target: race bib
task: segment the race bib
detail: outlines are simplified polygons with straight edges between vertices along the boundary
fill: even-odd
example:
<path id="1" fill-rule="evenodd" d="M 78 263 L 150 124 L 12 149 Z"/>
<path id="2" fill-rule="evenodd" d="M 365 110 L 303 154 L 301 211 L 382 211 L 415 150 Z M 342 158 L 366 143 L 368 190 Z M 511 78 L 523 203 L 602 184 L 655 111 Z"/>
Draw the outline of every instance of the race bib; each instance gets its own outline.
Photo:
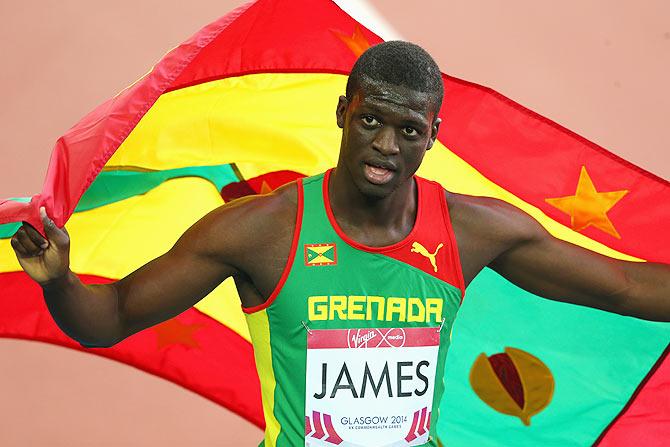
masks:
<path id="1" fill-rule="evenodd" d="M 416 446 L 428 441 L 440 336 L 437 328 L 407 328 L 312 330 L 308 333 L 306 379 L 305 446 L 387 447 Z"/>

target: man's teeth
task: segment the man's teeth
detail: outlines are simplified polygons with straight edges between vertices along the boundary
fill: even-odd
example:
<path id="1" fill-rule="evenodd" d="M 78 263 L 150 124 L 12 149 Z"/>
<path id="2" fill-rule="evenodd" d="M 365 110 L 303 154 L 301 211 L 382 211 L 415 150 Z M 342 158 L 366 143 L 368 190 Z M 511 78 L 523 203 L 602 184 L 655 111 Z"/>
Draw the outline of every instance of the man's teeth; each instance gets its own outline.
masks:
<path id="1" fill-rule="evenodd" d="M 386 174 L 389 170 L 387 169 L 374 166 L 371 166 L 370 164 L 370 170 L 376 175 L 382 175 Z"/>
<path id="2" fill-rule="evenodd" d="M 390 181 L 393 175 L 392 170 L 380 167 L 370 165 L 366 163 L 365 168 L 365 174 L 368 180 L 372 183 L 380 185 L 384 184 Z"/>

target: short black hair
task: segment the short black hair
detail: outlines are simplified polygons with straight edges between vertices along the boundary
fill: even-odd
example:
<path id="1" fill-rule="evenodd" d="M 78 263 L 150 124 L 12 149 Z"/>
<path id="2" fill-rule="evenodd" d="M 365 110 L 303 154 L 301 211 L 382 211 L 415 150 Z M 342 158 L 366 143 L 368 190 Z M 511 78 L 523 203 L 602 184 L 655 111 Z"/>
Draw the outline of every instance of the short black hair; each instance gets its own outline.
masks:
<path id="1" fill-rule="evenodd" d="M 443 83 L 440 69 L 429 53 L 416 44 L 404 41 L 387 41 L 368 48 L 356 61 L 349 76 L 346 87 L 346 96 L 350 101 L 360 86 L 361 80 L 365 78 L 405 87 L 431 95 L 434 99 L 436 113 L 440 109 L 444 93 Z"/>

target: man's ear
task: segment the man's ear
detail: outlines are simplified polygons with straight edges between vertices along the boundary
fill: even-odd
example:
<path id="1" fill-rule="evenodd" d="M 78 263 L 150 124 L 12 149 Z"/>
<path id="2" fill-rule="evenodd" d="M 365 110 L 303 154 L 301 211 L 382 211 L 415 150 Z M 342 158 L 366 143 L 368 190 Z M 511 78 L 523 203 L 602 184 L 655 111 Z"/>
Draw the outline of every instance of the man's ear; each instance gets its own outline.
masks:
<path id="1" fill-rule="evenodd" d="M 438 117 L 434 122 L 431 128 L 431 133 L 430 140 L 428 144 L 427 150 L 431 149 L 434 143 L 437 138 L 439 132 L 439 128 L 442 120 Z"/>
<path id="2" fill-rule="evenodd" d="M 338 104 L 336 110 L 336 114 L 337 124 L 339 128 L 343 128 L 345 123 L 345 118 L 346 112 L 348 105 L 348 100 L 345 95 L 341 95 L 338 100 Z"/>

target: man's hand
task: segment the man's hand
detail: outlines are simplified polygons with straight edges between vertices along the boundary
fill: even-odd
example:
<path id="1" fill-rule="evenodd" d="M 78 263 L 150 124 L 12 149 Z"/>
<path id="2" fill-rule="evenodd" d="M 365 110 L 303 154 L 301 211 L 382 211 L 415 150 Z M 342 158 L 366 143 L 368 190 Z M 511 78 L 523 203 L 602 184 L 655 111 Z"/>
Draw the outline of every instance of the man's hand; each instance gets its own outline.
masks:
<path id="1" fill-rule="evenodd" d="M 169 251 L 117 281 L 101 284 L 84 284 L 69 268 L 70 239 L 65 229 L 59 229 L 47 215 L 44 209 L 40 210 L 46 237 L 42 237 L 33 227 L 25 223 L 12 238 L 11 244 L 22 267 L 30 277 L 42 286 L 46 305 L 58 326 L 69 336 L 86 346 L 108 347 L 141 330 L 176 316 L 191 307 L 229 277 L 239 275 L 236 279 L 246 285 L 246 299 L 241 302 L 246 307 L 262 304 L 278 283 L 290 251 L 295 224 L 298 198 L 297 189 L 294 185 L 277 189 L 271 194 L 240 199 L 215 209 L 202 218 L 184 233 Z M 259 263 L 257 254 L 260 249 L 269 254 L 267 262 Z"/>
<path id="2" fill-rule="evenodd" d="M 65 228 L 59 229 L 47 215 L 44 207 L 41 207 L 40 212 L 47 240 L 36 230 L 31 225 L 24 223 L 12 238 L 11 243 L 21 267 L 30 277 L 41 285 L 45 285 L 66 275 L 69 270 L 69 258 L 70 238 Z"/>

